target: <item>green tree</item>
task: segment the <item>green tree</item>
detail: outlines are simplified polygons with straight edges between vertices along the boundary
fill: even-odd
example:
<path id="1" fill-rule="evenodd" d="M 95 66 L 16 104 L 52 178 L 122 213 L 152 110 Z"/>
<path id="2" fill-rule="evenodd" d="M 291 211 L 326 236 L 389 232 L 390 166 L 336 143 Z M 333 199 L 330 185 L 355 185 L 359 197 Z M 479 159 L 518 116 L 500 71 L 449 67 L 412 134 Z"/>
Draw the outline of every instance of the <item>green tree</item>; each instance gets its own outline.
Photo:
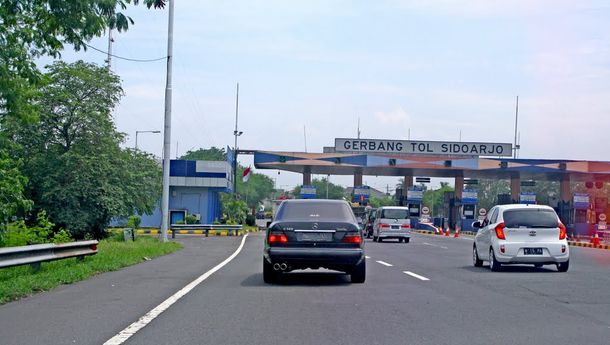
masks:
<path id="1" fill-rule="evenodd" d="M 440 182 L 440 188 L 435 190 L 430 189 L 426 189 L 423 194 L 423 199 L 422 203 L 426 206 L 431 210 L 431 214 L 435 216 L 440 214 L 440 211 L 444 204 L 444 196 L 446 192 L 451 192 L 455 189 L 446 182 Z"/>
<path id="2" fill-rule="evenodd" d="M 21 210 L 26 212 L 31 206 L 31 202 L 25 198 L 23 194 L 27 180 L 20 172 L 18 163 L 9 158 L 7 154 L 0 151 L 0 176 L 3 176 L 0 179 L 0 232 L 11 217 Z"/>
<path id="3" fill-rule="evenodd" d="M 245 167 L 241 166 L 238 166 L 237 179 L 237 191 L 240 196 L 241 200 L 245 201 L 250 209 L 258 207 L 264 199 L 270 198 L 274 192 L 274 181 L 269 177 L 263 174 L 252 172 L 248 182 L 243 182 L 242 178 Z"/>
<path id="4" fill-rule="evenodd" d="M 395 200 L 391 197 L 388 196 L 384 197 L 377 197 L 371 196 L 369 199 L 369 205 L 372 207 L 376 208 L 384 206 L 395 206 L 396 204 Z"/>
<path id="5" fill-rule="evenodd" d="M 40 121 L 24 127 L 13 136 L 21 145 L 21 155 L 24 162 L 24 173 L 30 180 L 26 193 L 35 203 L 36 208 L 41 208 L 47 211 L 53 223 L 68 230 L 77 238 L 90 234 L 97 238 L 104 236 L 104 230 L 112 217 L 152 212 L 159 197 L 161 174 L 160 167 L 151 156 L 144 153 L 121 149 L 119 145 L 124 141 L 124 135 L 116 130 L 111 114 L 123 93 L 119 78 L 106 68 L 80 61 L 70 64 L 57 62 L 48 67 L 49 72 L 45 76 L 46 84 L 41 90 L 42 97 L 37 100 L 40 110 Z"/>
<path id="6" fill-rule="evenodd" d="M 478 190 L 478 207 L 487 209 L 488 210 L 497 204 L 497 198 L 499 194 L 510 194 L 510 183 L 508 180 L 488 179 L 479 179 L 479 184 L 472 188 Z"/>
<path id="7" fill-rule="evenodd" d="M 341 186 L 328 181 L 328 177 L 324 177 L 320 179 L 316 178 L 312 180 L 312 184 L 316 189 L 316 197 L 319 199 L 327 199 L 327 187 L 328 189 L 328 199 L 334 199 L 341 200 L 347 197 L 346 194 L 345 188 Z M 299 196 L 301 190 L 301 186 L 297 186 L 293 191 L 294 195 Z"/>
<path id="8" fill-rule="evenodd" d="M 133 21 L 121 12 L 131 3 L 138 4 L 140 0 L 99 0 L 77 1 L 33 0 L 0 0 L 0 156 L 2 160 L 16 160 L 12 155 L 15 145 L 9 139 L 14 127 L 36 122 L 38 115 L 37 102 L 38 88 L 43 82 L 42 74 L 36 66 L 36 60 L 46 55 L 57 59 L 66 44 L 70 44 L 77 50 L 86 49 L 86 42 L 97 36 L 101 36 L 107 28 L 115 28 L 121 31 L 126 30 Z M 12 170 L 10 174 L 0 174 L 0 185 L 9 185 L 23 180 L 23 175 L 18 171 Z M 11 200 L 4 210 L 13 215 L 15 211 L 14 200 L 26 201 L 22 195 L 17 195 L 22 187 L 17 187 L 11 194 Z M 167 0 L 142 0 L 148 7 L 163 8 Z M 15 165 L 16 161 L 2 164 Z M 15 186 L 21 186 L 21 181 Z"/>
<path id="9" fill-rule="evenodd" d="M 220 161 L 226 161 L 226 153 L 224 148 L 210 147 L 212 148 L 206 149 L 200 148 L 196 150 L 192 151 L 190 150 L 186 152 L 187 153 L 183 155 L 178 159 L 185 160 L 197 160 Z"/>

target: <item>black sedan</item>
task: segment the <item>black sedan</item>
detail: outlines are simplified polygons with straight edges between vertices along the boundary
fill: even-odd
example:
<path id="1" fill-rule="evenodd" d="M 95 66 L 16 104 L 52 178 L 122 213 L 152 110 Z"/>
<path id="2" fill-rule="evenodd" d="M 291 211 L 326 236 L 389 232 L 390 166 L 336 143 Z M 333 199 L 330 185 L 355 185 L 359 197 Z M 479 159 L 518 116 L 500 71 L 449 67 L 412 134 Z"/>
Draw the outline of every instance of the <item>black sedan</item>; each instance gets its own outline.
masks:
<path id="1" fill-rule="evenodd" d="M 284 273 L 300 269 L 318 269 L 323 268 L 345 272 L 351 276 L 352 283 L 364 283 L 366 273 L 364 251 L 364 242 L 356 219 L 348 203 L 344 201 L 334 200 L 286 200 L 280 205 L 273 223 L 268 228 L 266 235 L 263 264 L 263 273 L 264 281 L 268 283 L 275 282 Z"/>

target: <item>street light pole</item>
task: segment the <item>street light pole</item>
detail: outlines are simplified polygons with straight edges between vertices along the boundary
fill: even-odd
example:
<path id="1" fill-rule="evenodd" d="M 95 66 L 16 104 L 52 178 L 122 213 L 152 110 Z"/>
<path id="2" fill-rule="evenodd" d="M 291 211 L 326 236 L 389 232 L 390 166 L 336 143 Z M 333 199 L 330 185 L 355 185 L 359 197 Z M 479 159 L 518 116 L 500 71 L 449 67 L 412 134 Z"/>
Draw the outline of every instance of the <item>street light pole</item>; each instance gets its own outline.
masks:
<path id="1" fill-rule="evenodd" d="M 237 83 L 236 104 L 236 114 L 234 134 L 235 138 L 234 144 L 233 161 L 233 189 L 234 197 L 237 198 L 237 160 L 238 152 L 237 143 L 238 137 L 244 133 L 242 131 L 238 131 L 238 122 L 239 100 L 239 83 Z"/>
<path id="2" fill-rule="evenodd" d="M 161 131 L 157 130 L 150 130 L 148 131 L 136 131 L 135 140 L 135 150 L 137 153 L 138 149 L 138 134 L 141 133 L 161 133 Z"/>
<path id="3" fill-rule="evenodd" d="M 175 0 L 169 0 L 168 27 L 167 61 L 166 78 L 165 101 L 164 134 L 163 157 L 163 177 L 162 200 L 162 206 L 161 242 L 168 242 L 167 234 L 169 226 L 169 188 L 171 137 L 171 116 L 172 94 L 172 65 L 173 43 L 174 4 Z"/>

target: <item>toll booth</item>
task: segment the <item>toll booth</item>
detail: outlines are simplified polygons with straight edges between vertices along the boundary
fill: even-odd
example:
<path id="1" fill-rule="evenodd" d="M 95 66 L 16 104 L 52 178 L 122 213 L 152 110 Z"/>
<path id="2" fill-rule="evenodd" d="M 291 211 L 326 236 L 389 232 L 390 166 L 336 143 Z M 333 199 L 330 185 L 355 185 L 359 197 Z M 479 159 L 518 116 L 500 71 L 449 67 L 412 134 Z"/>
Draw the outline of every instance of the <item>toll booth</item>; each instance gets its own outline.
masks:
<path id="1" fill-rule="evenodd" d="M 317 191 L 315 186 L 309 185 L 303 185 L 301 186 L 300 197 L 302 199 L 315 199 L 317 196 Z"/>
<path id="2" fill-rule="evenodd" d="M 471 231 L 475 230 L 472 226 L 472 224 L 475 220 L 477 213 L 478 195 L 478 191 L 473 189 L 465 189 L 462 193 L 462 207 L 460 208 L 461 222 L 461 227 L 462 231 Z"/>
<path id="3" fill-rule="evenodd" d="M 590 211 L 590 198 L 589 194 L 585 193 L 573 193 L 573 223 L 572 235 L 589 235 Z M 562 216 L 562 214 L 560 214 L 561 221 L 565 223 L 565 221 Z"/>
<path id="4" fill-rule="evenodd" d="M 368 205 L 370 194 L 370 187 L 368 186 L 362 185 L 364 186 L 355 186 L 353 190 L 352 198 L 352 202 L 354 203 L 358 203 L 360 206 L 364 206 Z"/>
<path id="5" fill-rule="evenodd" d="M 408 207 L 411 221 L 412 228 L 416 228 L 420 218 L 421 214 L 423 198 L 423 190 L 420 188 L 415 186 L 411 187 L 407 190 L 406 205 Z"/>

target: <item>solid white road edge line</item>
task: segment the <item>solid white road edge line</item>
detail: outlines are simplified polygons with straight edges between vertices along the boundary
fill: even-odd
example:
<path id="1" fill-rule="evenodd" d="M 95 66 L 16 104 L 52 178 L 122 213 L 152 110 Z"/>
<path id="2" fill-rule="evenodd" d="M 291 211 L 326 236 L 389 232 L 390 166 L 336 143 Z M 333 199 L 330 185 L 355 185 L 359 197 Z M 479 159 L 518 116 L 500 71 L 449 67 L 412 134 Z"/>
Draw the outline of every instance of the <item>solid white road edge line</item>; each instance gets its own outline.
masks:
<path id="1" fill-rule="evenodd" d="M 379 261 L 375 261 L 378 263 L 388 267 L 392 267 L 393 265 L 389 263 L 383 261 L 377 260 Z"/>
<path id="2" fill-rule="evenodd" d="M 404 273 L 415 278 L 419 279 L 423 281 L 428 281 L 431 280 L 425 277 L 414 273 L 409 271 L 403 271 L 403 273 Z"/>
<path id="3" fill-rule="evenodd" d="M 233 260 L 241 251 L 248 236 L 246 233 L 239 246 L 233 254 L 232 254 L 226 259 L 187 285 L 153 309 L 148 312 L 137 321 L 132 324 L 104 343 L 104 345 L 121 345 L 137 332 L 147 325 L 176 302 L 213 274 Z"/>

